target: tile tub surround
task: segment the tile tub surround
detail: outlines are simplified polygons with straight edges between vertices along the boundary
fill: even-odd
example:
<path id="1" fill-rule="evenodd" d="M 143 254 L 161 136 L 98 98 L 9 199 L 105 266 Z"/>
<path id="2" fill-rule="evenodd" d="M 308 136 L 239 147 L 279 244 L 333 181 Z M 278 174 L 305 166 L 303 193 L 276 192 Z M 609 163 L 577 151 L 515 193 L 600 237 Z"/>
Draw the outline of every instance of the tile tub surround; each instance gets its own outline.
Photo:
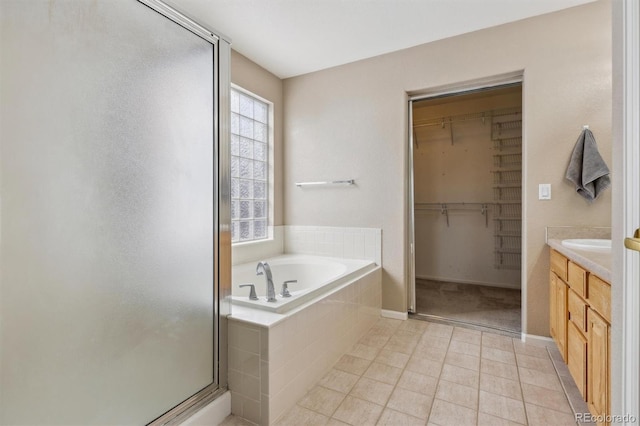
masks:
<path id="1" fill-rule="evenodd" d="M 300 226 L 284 225 L 284 253 L 293 253 L 345 258 L 374 260 L 378 265 L 382 265 L 382 230 L 378 228 L 358 228 L 314 226 Z"/>
<path id="2" fill-rule="evenodd" d="M 391 425 L 499 425 L 503 424 L 554 425 L 576 425 L 574 414 L 566 396 L 562 381 L 555 369 L 550 354 L 557 349 L 487 332 L 411 319 L 404 321 L 381 318 L 376 325 L 334 365 L 330 371 L 275 424 L 285 426 L 312 424 Z"/>
<path id="3" fill-rule="evenodd" d="M 382 265 L 382 230 L 378 228 L 361 228 L 310 226 L 297 226 L 287 225 L 269 227 L 270 238 L 263 240 L 232 244 L 232 265 L 255 261 L 284 254 L 303 254 L 354 259 L 374 260 L 378 265 Z"/>
<path id="4" fill-rule="evenodd" d="M 338 287 L 314 302 L 310 302 L 283 315 L 234 306 L 229 321 L 229 387 L 232 393 L 231 404 L 233 414 L 257 424 L 269 425 L 294 405 L 335 363 L 342 354 L 350 349 L 380 319 L 381 303 L 381 268 L 377 267 L 363 276 Z"/>

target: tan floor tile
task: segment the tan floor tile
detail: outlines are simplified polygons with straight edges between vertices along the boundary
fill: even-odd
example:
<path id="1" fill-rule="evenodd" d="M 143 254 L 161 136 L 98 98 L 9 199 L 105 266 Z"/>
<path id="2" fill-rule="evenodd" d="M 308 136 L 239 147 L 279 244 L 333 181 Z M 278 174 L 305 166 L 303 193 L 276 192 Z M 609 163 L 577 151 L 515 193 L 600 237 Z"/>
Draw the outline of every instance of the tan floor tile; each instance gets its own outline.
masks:
<path id="1" fill-rule="evenodd" d="M 501 418 L 520 423 L 525 424 L 526 420 L 526 416 L 523 403 L 522 401 L 494 394 L 484 391 L 480 391 L 479 404 L 479 411 Z"/>
<path id="2" fill-rule="evenodd" d="M 518 372 L 518 368 L 514 365 L 505 364 L 501 362 L 485 359 L 481 359 L 481 373 L 489 374 L 500 377 L 506 378 L 512 380 L 519 381 Z"/>
<path id="3" fill-rule="evenodd" d="M 254 424 L 242 418 L 235 415 L 228 415 L 219 426 L 254 426 Z"/>
<path id="4" fill-rule="evenodd" d="M 482 340 L 482 346 L 494 348 L 506 351 L 513 351 L 514 347 L 512 338 L 507 337 L 490 333 L 483 333 Z"/>
<path id="5" fill-rule="evenodd" d="M 516 359 L 515 355 L 513 351 L 506 351 L 489 347 L 483 346 L 481 358 L 501 362 L 507 364 L 516 365 Z"/>
<path id="6" fill-rule="evenodd" d="M 392 366 L 398 368 L 404 368 L 408 361 L 410 356 L 406 354 L 398 352 L 390 351 L 386 349 L 382 349 L 378 355 L 375 359 L 376 362 Z"/>
<path id="7" fill-rule="evenodd" d="M 547 357 L 546 359 L 544 358 L 521 354 L 517 354 L 517 361 L 519 367 L 526 368 L 549 374 L 556 374 L 555 369 L 551 360 Z"/>
<path id="8" fill-rule="evenodd" d="M 452 339 L 448 338 L 435 337 L 428 335 L 424 334 L 420 340 L 418 346 L 422 348 L 427 348 L 431 347 L 434 348 L 447 350 L 451 340 Z"/>
<path id="9" fill-rule="evenodd" d="M 546 408 L 568 413 L 572 413 L 572 410 L 564 393 L 565 392 L 551 391 L 551 390 L 524 383 L 522 385 L 523 398 L 525 402 L 537 405 Z"/>
<path id="10" fill-rule="evenodd" d="M 477 419 L 477 411 L 445 401 L 437 399 L 435 399 L 433 403 L 430 415 L 428 421 L 428 425 L 449 426 L 455 425 L 458 426 L 475 426 Z"/>
<path id="11" fill-rule="evenodd" d="M 541 387 L 551 390 L 562 392 L 563 389 L 558 378 L 556 374 L 541 373 L 542 372 L 525 368 L 519 368 L 518 370 L 521 383 L 525 383 L 530 384 Z"/>
<path id="12" fill-rule="evenodd" d="M 477 330 L 473 330 L 459 327 L 455 327 L 452 336 L 452 340 L 465 342 L 476 345 L 481 345 L 481 339 L 482 333 Z"/>
<path id="13" fill-rule="evenodd" d="M 527 403 L 526 406 L 528 421 L 529 426 L 546 426 L 550 425 L 559 426 L 575 426 L 576 424 L 573 414 L 565 413 L 549 409 L 532 404 Z"/>
<path id="14" fill-rule="evenodd" d="M 430 411 L 433 398 L 432 396 L 419 393 L 396 387 L 387 403 L 387 407 L 406 414 L 426 420 Z"/>
<path id="15" fill-rule="evenodd" d="M 429 323 L 429 325 L 424 332 L 426 336 L 427 335 L 434 337 L 446 338 L 450 338 L 453 332 L 454 327 L 447 325 L 435 323 Z"/>
<path id="16" fill-rule="evenodd" d="M 438 379 L 430 376 L 421 374 L 407 370 L 405 370 L 402 374 L 397 384 L 397 387 L 428 395 L 435 395 L 437 387 Z"/>
<path id="17" fill-rule="evenodd" d="M 397 338 L 409 340 L 417 342 L 420 340 L 423 334 L 423 331 L 417 332 L 416 332 L 409 330 L 398 328 L 399 329 L 394 332 L 393 338 Z"/>
<path id="18" fill-rule="evenodd" d="M 345 394 L 319 386 L 316 386 L 307 393 L 298 403 L 301 407 L 306 408 L 327 416 L 331 416 L 336 409 L 345 398 Z"/>
<path id="19" fill-rule="evenodd" d="M 480 357 L 473 356 L 462 354 L 455 352 L 447 352 L 445 359 L 445 363 L 477 371 L 479 371 L 480 365 Z"/>
<path id="20" fill-rule="evenodd" d="M 402 372 L 402 369 L 375 362 L 373 362 L 362 376 L 367 377 L 376 380 L 393 385 L 396 384 Z"/>
<path id="21" fill-rule="evenodd" d="M 452 340 L 447 351 L 451 352 L 455 352 L 459 353 L 473 356 L 478 357 L 480 356 L 480 351 L 481 347 L 478 345 L 459 340 Z"/>
<path id="22" fill-rule="evenodd" d="M 347 396 L 335 412 L 333 416 L 336 419 L 352 425 L 367 425 L 365 426 L 375 425 L 383 410 L 382 406 L 357 398 L 351 396 Z"/>
<path id="23" fill-rule="evenodd" d="M 387 330 L 394 331 L 400 327 L 404 321 L 395 319 L 380 317 L 376 323 L 373 328 L 381 328 Z"/>
<path id="24" fill-rule="evenodd" d="M 329 417 L 299 406 L 295 406 L 274 424 L 277 426 L 295 426 L 304 425 L 315 426 L 326 425 L 329 420 Z"/>
<path id="25" fill-rule="evenodd" d="M 481 373 L 480 380 L 480 390 L 486 391 L 495 394 L 519 400 L 522 400 L 522 393 L 520 385 L 518 381 L 508 379 L 488 374 Z"/>
<path id="26" fill-rule="evenodd" d="M 320 380 L 319 385 L 336 391 L 344 393 L 348 393 L 356 383 L 359 380 L 360 376 L 356 375 L 340 370 L 332 369 Z"/>
<path id="27" fill-rule="evenodd" d="M 414 320 L 410 319 L 402 322 L 398 328 L 398 330 L 408 331 L 421 334 L 429 327 L 429 322 L 418 320 Z"/>
<path id="28" fill-rule="evenodd" d="M 371 361 L 361 358 L 356 357 L 349 355 L 343 355 L 334 366 L 334 368 L 339 370 L 358 375 L 362 375 L 364 373 L 371 363 Z"/>
<path id="29" fill-rule="evenodd" d="M 351 391 L 350 395 L 362 399 L 384 406 L 387 402 L 394 389 L 393 385 L 388 384 L 364 377 L 362 377 Z"/>
<path id="30" fill-rule="evenodd" d="M 518 426 L 523 424 L 514 422 L 487 414 L 488 413 L 478 412 L 478 420 L 477 425 L 480 426 Z"/>
<path id="31" fill-rule="evenodd" d="M 400 352 L 409 355 L 411 355 L 418 343 L 418 340 L 416 339 L 405 337 L 396 336 L 392 336 L 383 348 L 391 351 Z"/>
<path id="32" fill-rule="evenodd" d="M 358 342 L 347 354 L 357 357 L 369 360 L 371 361 L 375 359 L 381 349 L 375 347 L 369 346 L 359 343 Z"/>
<path id="33" fill-rule="evenodd" d="M 373 347 L 380 348 L 384 347 L 387 343 L 390 337 L 390 334 L 389 336 L 374 334 L 373 335 L 371 331 L 366 335 L 358 342 L 364 345 Z"/>
<path id="34" fill-rule="evenodd" d="M 517 354 L 519 353 L 532 356 L 544 358 L 549 358 L 549 354 L 547 350 L 546 346 L 522 342 L 520 339 L 513 339 L 513 343 L 514 349 Z"/>
<path id="35" fill-rule="evenodd" d="M 417 357 L 411 357 L 405 368 L 407 370 L 427 375 L 434 377 L 439 377 L 442 367 L 442 363 L 437 361 L 430 360 Z"/>
<path id="36" fill-rule="evenodd" d="M 479 372 L 465 368 L 447 364 L 445 363 L 442 370 L 441 374 L 440 379 L 471 387 L 477 388 L 479 385 Z"/>
<path id="37" fill-rule="evenodd" d="M 474 410 L 478 410 L 478 389 L 471 387 L 461 385 L 443 380 L 439 380 L 435 397 L 438 399 L 460 405 Z"/>
<path id="38" fill-rule="evenodd" d="M 428 343 L 422 342 L 415 347 L 414 353 L 419 354 L 420 357 L 429 359 L 437 361 L 443 361 L 445 357 L 447 352 L 448 346 L 442 347 L 433 346 Z M 442 340 L 441 338 L 436 340 Z"/>
<path id="39" fill-rule="evenodd" d="M 425 422 L 424 420 L 387 408 L 385 408 L 377 424 L 379 426 L 424 426 Z"/>
<path id="40" fill-rule="evenodd" d="M 334 418 L 330 418 L 326 426 L 349 426 L 349 424 L 341 421 Z M 301 424 L 300 426 L 302 426 Z"/>

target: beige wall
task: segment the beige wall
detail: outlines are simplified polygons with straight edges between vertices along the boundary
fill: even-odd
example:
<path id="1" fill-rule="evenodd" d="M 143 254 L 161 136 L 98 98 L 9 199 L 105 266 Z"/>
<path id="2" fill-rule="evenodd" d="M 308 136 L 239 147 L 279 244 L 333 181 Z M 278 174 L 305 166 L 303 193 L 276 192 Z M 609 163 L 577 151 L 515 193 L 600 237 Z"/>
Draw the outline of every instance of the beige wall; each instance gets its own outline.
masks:
<path id="1" fill-rule="evenodd" d="M 545 225 L 591 225 L 608 226 L 610 222 L 611 192 L 607 192 L 591 206 L 579 198 L 563 176 L 572 149 L 583 124 L 590 124 L 606 162 L 611 165 L 611 5 L 609 0 L 602 0 L 587 5 L 484 30 L 285 80 L 284 85 L 285 121 L 284 186 L 284 222 L 291 225 L 312 225 L 378 227 L 383 228 L 383 310 L 407 311 L 405 232 L 407 157 L 407 93 L 524 70 L 523 101 L 524 151 L 523 212 L 525 219 L 523 261 L 523 302 L 527 306 L 522 328 L 527 334 L 548 335 L 548 250 L 544 243 Z M 356 179 L 355 187 L 301 189 L 294 186 L 295 181 L 346 179 Z M 553 200 L 537 201 L 538 183 L 552 183 Z"/>
<path id="2" fill-rule="evenodd" d="M 494 157 L 499 151 L 495 150 L 492 136 L 491 111 L 509 110 L 510 115 L 501 119 L 515 120 L 521 117 L 510 113 L 522 110 L 521 86 L 466 95 L 418 101 L 413 103 L 414 142 L 413 151 L 414 203 L 488 203 L 489 211 L 482 215 L 480 205 L 458 206 L 451 204 L 448 210 L 448 219 L 442 214 L 438 205 L 428 206 L 431 210 L 416 208 L 415 213 L 415 276 L 421 278 L 475 284 L 482 284 L 520 289 L 521 274 L 514 255 L 506 254 L 502 267 L 495 267 L 496 217 L 501 215 L 497 206 L 490 206 L 494 201 Z M 486 119 L 455 120 L 457 115 L 485 113 Z M 505 237 L 503 243 L 510 248 L 520 247 L 521 239 L 516 237 Z M 442 126 L 439 122 L 453 116 L 455 123 Z M 514 212 L 520 211 L 520 206 L 503 205 L 505 209 L 509 208 Z M 521 129 L 513 129 L 507 136 L 519 136 Z M 519 229 L 519 222 L 510 221 L 506 224 Z M 514 183 L 519 182 L 520 172 L 514 172 Z"/>
<path id="3" fill-rule="evenodd" d="M 282 80 L 237 52 L 232 50 L 231 63 L 231 79 L 232 83 L 261 97 L 273 103 L 274 115 L 274 127 L 273 131 L 274 141 L 274 163 L 273 167 L 274 181 L 274 200 L 272 200 L 274 211 L 274 225 L 283 225 L 283 193 L 282 189 L 283 163 L 283 84 Z"/>

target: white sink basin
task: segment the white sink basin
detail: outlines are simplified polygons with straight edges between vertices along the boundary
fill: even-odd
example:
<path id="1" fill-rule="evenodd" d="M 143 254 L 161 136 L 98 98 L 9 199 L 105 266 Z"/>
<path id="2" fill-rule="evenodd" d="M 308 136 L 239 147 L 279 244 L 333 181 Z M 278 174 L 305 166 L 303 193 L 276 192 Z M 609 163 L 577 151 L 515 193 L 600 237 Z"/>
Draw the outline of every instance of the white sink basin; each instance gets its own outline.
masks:
<path id="1" fill-rule="evenodd" d="M 562 241 L 562 245 L 574 249 L 607 252 L 611 250 L 611 239 L 567 239 Z"/>

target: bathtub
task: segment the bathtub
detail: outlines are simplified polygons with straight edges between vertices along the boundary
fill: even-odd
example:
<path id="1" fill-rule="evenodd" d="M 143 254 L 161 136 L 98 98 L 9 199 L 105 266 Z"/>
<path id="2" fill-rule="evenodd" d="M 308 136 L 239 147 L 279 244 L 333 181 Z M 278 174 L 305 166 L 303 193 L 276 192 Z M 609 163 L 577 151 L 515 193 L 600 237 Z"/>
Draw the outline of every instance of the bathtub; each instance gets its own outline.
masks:
<path id="1" fill-rule="evenodd" d="M 283 314 L 368 272 L 374 270 L 377 266 L 375 262 L 368 260 L 345 259 L 307 255 L 297 255 L 293 254 L 264 259 L 271 267 L 273 281 L 276 294 L 277 302 L 266 302 L 266 276 L 256 276 L 256 266 L 258 262 L 251 262 L 233 266 L 232 271 L 232 304 L 276 313 Z M 285 298 L 280 295 L 283 282 L 296 279 L 298 283 L 292 283 L 288 285 L 291 297 Z M 249 300 L 250 287 L 239 288 L 243 284 L 254 284 L 258 300 Z"/>

